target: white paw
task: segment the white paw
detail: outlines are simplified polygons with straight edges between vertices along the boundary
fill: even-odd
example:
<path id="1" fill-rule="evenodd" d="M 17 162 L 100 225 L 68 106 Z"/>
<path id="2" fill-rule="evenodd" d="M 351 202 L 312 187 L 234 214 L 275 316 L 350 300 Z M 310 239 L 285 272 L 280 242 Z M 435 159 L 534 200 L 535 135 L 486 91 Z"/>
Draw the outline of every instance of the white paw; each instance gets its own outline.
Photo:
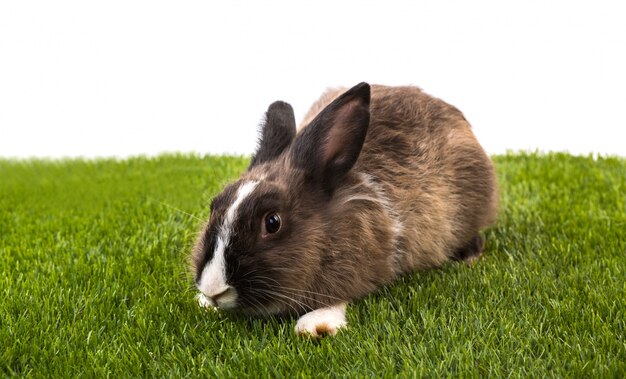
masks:
<path id="1" fill-rule="evenodd" d="M 348 324 L 345 318 L 346 304 L 341 304 L 331 307 L 321 308 L 308 313 L 299 318 L 296 325 L 295 330 L 298 335 L 307 335 L 311 337 L 316 338 L 327 334 L 332 336 L 336 335 L 339 329 L 344 327 Z"/>

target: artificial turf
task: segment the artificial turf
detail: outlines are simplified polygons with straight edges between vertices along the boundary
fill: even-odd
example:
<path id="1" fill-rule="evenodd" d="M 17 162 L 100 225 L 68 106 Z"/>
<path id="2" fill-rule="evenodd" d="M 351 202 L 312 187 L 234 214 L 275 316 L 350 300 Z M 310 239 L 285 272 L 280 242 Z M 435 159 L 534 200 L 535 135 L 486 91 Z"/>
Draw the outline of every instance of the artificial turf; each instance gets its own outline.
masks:
<path id="1" fill-rule="evenodd" d="M 187 256 L 202 221 L 208 216 L 209 199 L 247 167 L 248 158 L 181 155 L 166 155 L 150 158 L 79 160 L 0 160 L 0 375 L 25 375 L 39 377 L 308 377 L 312 376 L 429 377 L 625 377 L 626 371 L 626 159 L 606 157 L 576 157 L 565 154 L 516 153 L 495 157 L 501 189 L 501 210 L 498 224 L 486 232 L 487 246 L 483 259 L 473 266 L 452 262 L 441 269 L 416 273 L 348 307 L 348 328 L 335 337 L 314 341 L 294 335 L 295 319 L 252 319 L 199 309 L 194 298 L 193 280 L 187 269 Z"/>

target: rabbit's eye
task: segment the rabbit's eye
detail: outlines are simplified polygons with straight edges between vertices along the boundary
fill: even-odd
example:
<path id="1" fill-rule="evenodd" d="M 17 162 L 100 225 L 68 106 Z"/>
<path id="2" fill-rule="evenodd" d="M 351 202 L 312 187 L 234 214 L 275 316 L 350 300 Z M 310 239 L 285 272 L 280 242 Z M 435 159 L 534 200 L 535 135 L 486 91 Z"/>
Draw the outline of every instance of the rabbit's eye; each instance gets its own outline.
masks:
<path id="1" fill-rule="evenodd" d="M 269 213 L 265 216 L 264 221 L 264 228 L 265 233 L 269 234 L 273 234 L 279 231 L 281 227 L 281 220 L 280 216 L 276 213 Z"/>

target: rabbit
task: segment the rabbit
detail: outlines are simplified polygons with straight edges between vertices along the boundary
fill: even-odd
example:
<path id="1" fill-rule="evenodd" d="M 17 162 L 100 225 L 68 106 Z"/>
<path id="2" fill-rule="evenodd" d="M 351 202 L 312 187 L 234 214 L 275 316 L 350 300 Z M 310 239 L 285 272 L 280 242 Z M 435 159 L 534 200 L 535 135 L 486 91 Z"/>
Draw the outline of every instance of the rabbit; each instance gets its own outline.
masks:
<path id="1" fill-rule="evenodd" d="M 498 206 L 498 189 L 492 162 L 478 142 L 463 114 L 454 107 L 411 86 L 393 87 L 361 83 L 349 89 L 341 88 L 328 91 L 313 105 L 297 130 L 293 108 L 280 100 L 270 105 L 261 128 L 258 148 L 240 179 L 226 187 L 210 204 L 210 216 L 193 249 L 191 260 L 200 305 L 242 312 L 251 315 L 299 315 L 295 328 L 296 334 L 313 336 L 334 335 L 346 325 L 346 308 L 348 304 L 409 273 L 438 267 L 451 260 L 473 261 L 482 254 L 484 243 L 480 231 L 495 222 Z"/>

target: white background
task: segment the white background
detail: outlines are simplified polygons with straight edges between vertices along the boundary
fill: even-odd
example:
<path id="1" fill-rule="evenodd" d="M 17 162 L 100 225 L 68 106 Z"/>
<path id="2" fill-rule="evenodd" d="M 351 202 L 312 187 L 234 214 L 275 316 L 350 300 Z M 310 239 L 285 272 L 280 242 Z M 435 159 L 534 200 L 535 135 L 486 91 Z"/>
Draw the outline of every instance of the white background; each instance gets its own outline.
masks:
<path id="1" fill-rule="evenodd" d="M 326 86 L 350 86 L 361 81 L 393 85 L 414 84 L 462 109 L 490 154 L 514 150 L 569 151 L 576 154 L 593 152 L 626 156 L 626 139 L 622 136 L 626 126 L 626 12 L 620 1 L 417 1 L 405 2 L 383 1 L 107 1 L 1 1 L 0 6 L 0 157 L 126 156 L 170 151 L 251 154 L 256 144 L 257 127 L 268 104 L 280 98 L 293 104 L 298 121 Z"/>

